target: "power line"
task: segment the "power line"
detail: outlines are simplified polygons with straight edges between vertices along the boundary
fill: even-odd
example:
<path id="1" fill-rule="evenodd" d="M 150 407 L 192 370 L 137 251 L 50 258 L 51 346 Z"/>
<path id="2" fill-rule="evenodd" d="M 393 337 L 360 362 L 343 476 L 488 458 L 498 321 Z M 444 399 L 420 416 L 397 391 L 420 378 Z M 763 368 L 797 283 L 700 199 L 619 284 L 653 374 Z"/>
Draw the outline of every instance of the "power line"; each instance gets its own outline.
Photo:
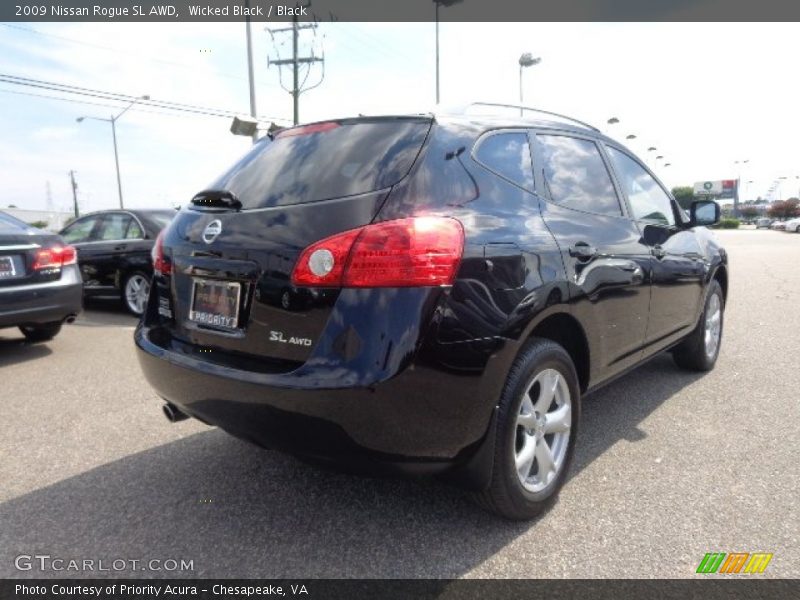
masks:
<path id="1" fill-rule="evenodd" d="M 131 95 L 41 80 L 0 73 L 0 83 L 4 83 L 87 97 L 96 98 L 107 101 L 128 103 L 135 100 L 140 105 L 172 111 L 216 117 L 229 118 L 242 114 L 241 111 L 234 111 L 154 99 L 144 100 Z M 275 117 L 261 117 L 265 120 L 278 121 L 286 121 L 286 119 Z"/>
<path id="2" fill-rule="evenodd" d="M 176 110 L 187 110 L 220 116 L 234 116 L 241 113 L 240 112 L 174 102 L 151 99 L 143 100 L 133 95 L 82 87 L 73 85 L 34 79 L 0 73 L 0 81 L 8 83 L 40 88 L 63 92 L 95 97 L 103 99 L 124 102 L 130 102 L 134 100 L 147 105 Z"/>
<path id="3" fill-rule="evenodd" d="M 132 56 L 150 61 L 186 69 L 197 70 L 196 66 L 191 65 L 148 56 L 143 56 L 139 53 L 123 49 L 106 46 L 51 33 L 45 32 L 29 27 L 14 24 L 4 23 L 0 23 L 4 27 L 56 39 L 83 46 Z M 241 81 L 246 81 L 246 78 L 216 71 L 210 71 L 218 76 Z"/>
<path id="4" fill-rule="evenodd" d="M 59 101 L 83 105 L 115 109 L 120 107 L 120 105 L 103 103 L 77 99 L 54 96 L 42 94 L 5 89 L 0 88 L 0 93 L 26 96 Z M 134 105 L 130 110 L 146 114 L 162 115 L 167 116 L 184 118 L 203 117 L 218 118 L 213 115 L 195 115 L 191 113 L 182 114 L 179 112 L 169 112 L 154 110 L 144 110 Z"/>

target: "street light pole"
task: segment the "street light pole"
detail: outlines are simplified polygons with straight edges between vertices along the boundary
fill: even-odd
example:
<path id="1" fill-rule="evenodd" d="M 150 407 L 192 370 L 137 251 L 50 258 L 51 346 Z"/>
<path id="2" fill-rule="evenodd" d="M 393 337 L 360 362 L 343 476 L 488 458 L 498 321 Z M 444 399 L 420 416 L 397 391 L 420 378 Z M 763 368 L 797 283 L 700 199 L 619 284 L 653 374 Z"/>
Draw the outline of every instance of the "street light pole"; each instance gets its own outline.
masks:
<path id="1" fill-rule="evenodd" d="M 135 104 L 140 100 L 150 100 L 150 95 L 144 95 L 135 99 L 119 113 L 115 116 L 113 115 L 108 119 L 97 117 L 87 117 L 81 116 L 75 120 L 79 123 L 86 119 L 92 119 L 111 123 L 116 172 L 118 187 L 118 193 L 120 209 L 124 208 L 119 161 L 118 156 L 118 151 L 116 131 L 115 125 L 117 120 Z"/>
<path id="2" fill-rule="evenodd" d="M 435 50 L 436 72 L 436 104 L 440 104 L 440 69 L 439 46 L 439 3 L 435 1 L 435 10 L 436 14 L 435 19 L 436 46 Z"/>
<path id="3" fill-rule="evenodd" d="M 734 165 L 742 165 L 737 168 L 737 173 L 736 186 L 734 192 L 734 208 L 733 212 L 735 217 L 739 217 L 739 209 L 740 195 L 739 197 L 741 182 L 741 177 L 743 169 L 745 164 L 749 163 L 749 158 L 744 160 L 738 160 L 734 161 Z"/>
<path id="4" fill-rule="evenodd" d="M 524 101 L 523 96 L 523 68 L 533 66 L 541 62 L 541 58 L 539 57 L 534 58 L 531 53 L 523 53 L 519 59 L 519 84 L 520 106 L 520 116 L 523 116 L 523 110 L 522 106 Z"/>
<path id="5" fill-rule="evenodd" d="M 435 83 L 436 93 L 436 104 L 440 104 L 440 63 L 439 40 L 439 12 L 440 6 L 448 7 L 461 2 L 464 0 L 433 0 L 435 7 L 435 47 L 436 79 Z"/>
<path id="6" fill-rule="evenodd" d="M 607 124 L 610 126 L 614 125 L 619 124 L 620 120 L 616 117 L 612 117 L 607 120 Z M 610 127 L 609 129 L 609 134 L 610 132 Z"/>
<path id="7" fill-rule="evenodd" d="M 118 194 L 120 206 L 120 210 L 124 208 L 123 204 L 123 200 L 121 183 L 121 179 L 118 155 L 118 151 L 116 134 L 116 130 L 115 125 L 116 119 L 112 114 L 111 121 L 112 133 L 117 180 L 118 186 Z"/>

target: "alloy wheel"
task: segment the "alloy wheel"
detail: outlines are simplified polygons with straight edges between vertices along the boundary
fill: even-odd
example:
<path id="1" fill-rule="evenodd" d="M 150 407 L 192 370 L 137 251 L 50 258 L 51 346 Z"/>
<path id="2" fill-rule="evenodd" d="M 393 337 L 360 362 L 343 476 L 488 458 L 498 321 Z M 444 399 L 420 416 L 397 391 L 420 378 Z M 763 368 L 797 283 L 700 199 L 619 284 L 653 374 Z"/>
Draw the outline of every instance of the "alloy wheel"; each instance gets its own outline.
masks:
<path id="1" fill-rule="evenodd" d="M 706 354 L 711 360 L 715 356 L 718 348 L 721 334 L 721 304 L 719 295 L 715 293 L 710 298 L 706 312 L 705 323 L 705 333 L 704 342 Z"/>
<path id="2" fill-rule="evenodd" d="M 125 291 L 125 297 L 128 308 L 134 313 L 139 315 L 144 312 L 148 297 L 150 288 L 150 282 L 146 277 L 140 274 L 134 274 L 126 280 Z"/>
<path id="3" fill-rule="evenodd" d="M 567 382 L 560 372 L 554 369 L 545 369 L 538 373 L 533 379 L 523 397 L 517 417 L 514 451 L 515 466 L 520 482 L 525 489 L 531 492 L 540 492 L 557 480 L 557 476 L 564 464 L 568 448 L 572 416 L 571 398 Z"/>

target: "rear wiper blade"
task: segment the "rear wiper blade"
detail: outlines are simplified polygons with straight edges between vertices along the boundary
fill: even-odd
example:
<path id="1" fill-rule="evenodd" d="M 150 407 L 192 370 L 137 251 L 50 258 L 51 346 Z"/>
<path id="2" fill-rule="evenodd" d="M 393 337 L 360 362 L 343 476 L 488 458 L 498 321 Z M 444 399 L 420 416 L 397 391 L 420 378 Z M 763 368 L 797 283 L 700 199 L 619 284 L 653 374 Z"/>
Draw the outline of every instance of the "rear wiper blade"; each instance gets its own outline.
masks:
<path id="1" fill-rule="evenodd" d="M 241 202 L 233 192 L 227 190 L 213 189 L 208 189 L 200 192 L 193 197 L 191 201 L 192 205 L 216 208 L 227 208 L 237 210 L 241 210 L 242 206 Z"/>

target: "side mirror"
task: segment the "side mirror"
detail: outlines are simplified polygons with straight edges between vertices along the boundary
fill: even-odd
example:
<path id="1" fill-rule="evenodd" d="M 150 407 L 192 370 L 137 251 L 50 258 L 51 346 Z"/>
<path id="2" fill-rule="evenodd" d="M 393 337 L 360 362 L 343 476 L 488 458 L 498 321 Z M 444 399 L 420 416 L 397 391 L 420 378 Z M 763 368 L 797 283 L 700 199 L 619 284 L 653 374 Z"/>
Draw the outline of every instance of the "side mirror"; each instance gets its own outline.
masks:
<path id="1" fill-rule="evenodd" d="M 692 203 L 690 210 L 690 226 L 708 226 L 713 225 L 719 222 L 721 218 L 721 210 L 718 204 L 712 200 L 700 200 Z"/>

